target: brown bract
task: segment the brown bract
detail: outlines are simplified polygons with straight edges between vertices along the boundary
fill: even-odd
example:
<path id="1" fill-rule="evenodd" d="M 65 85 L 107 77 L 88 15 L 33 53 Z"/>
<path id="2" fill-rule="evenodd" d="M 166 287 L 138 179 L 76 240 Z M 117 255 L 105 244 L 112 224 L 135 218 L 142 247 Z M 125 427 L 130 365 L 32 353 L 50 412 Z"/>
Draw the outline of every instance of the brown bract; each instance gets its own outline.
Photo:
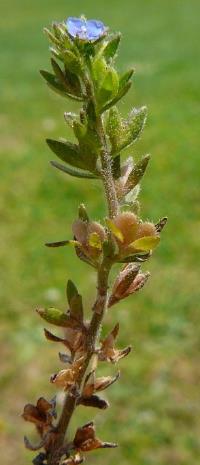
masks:
<path id="1" fill-rule="evenodd" d="M 101 361 L 107 361 L 112 363 L 116 363 L 121 359 L 128 355 L 129 354 L 131 350 L 131 346 L 129 346 L 124 349 L 120 350 L 115 348 L 115 341 L 118 335 L 119 329 L 119 324 L 117 323 L 113 329 L 103 341 L 101 341 L 101 346 L 98 353 L 98 359 Z"/>
<path id="2" fill-rule="evenodd" d="M 63 344 L 70 352 L 71 353 L 71 357 L 73 358 L 75 354 L 80 357 L 84 352 L 85 354 L 86 333 L 79 329 L 75 330 L 69 328 L 64 330 L 64 338 L 59 337 L 53 334 L 48 330 L 44 328 L 45 335 L 48 340 L 54 342 L 59 342 Z"/>
<path id="3" fill-rule="evenodd" d="M 55 400 L 49 402 L 44 398 L 42 397 L 38 399 L 36 406 L 29 404 L 25 405 L 24 410 L 22 416 L 25 420 L 33 423 L 37 426 L 43 429 L 47 428 L 52 425 L 52 418 L 56 418 L 55 407 Z"/>
<path id="4" fill-rule="evenodd" d="M 88 398 L 98 391 L 102 391 L 109 387 L 111 385 L 119 378 L 120 374 L 119 372 L 113 377 L 109 376 L 96 378 L 95 373 L 93 370 L 86 378 L 82 394 L 83 397 Z"/>
<path id="5" fill-rule="evenodd" d="M 112 448 L 118 446 L 114 443 L 102 442 L 100 439 L 96 438 L 95 431 L 94 422 L 89 422 L 91 423 L 88 423 L 82 427 L 77 429 L 73 443 L 74 447 L 77 451 L 81 451 L 85 452 L 93 450 L 99 448 Z"/>
<path id="6" fill-rule="evenodd" d="M 58 387 L 63 388 L 65 389 L 63 390 L 67 390 L 77 382 L 78 377 L 83 365 L 85 357 L 83 356 L 78 359 L 71 365 L 70 364 L 70 368 L 62 370 L 56 374 L 52 375 L 50 381 Z"/>

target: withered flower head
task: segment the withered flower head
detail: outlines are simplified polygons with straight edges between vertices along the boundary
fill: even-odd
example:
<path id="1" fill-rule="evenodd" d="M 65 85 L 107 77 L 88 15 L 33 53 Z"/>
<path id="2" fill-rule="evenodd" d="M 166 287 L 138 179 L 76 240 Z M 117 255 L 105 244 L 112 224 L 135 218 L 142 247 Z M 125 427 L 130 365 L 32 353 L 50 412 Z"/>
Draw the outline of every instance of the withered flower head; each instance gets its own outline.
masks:
<path id="1" fill-rule="evenodd" d="M 119 372 L 113 377 L 109 376 L 96 378 L 95 373 L 95 371 L 91 371 L 88 375 L 85 380 L 85 381 L 82 394 L 84 398 L 88 398 L 97 392 L 102 391 L 106 389 L 114 383 L 119 378 L 120 374 L 120 372 Z"/>
<path id="2" fill-rule="evenodd" d="M 115 348 L 115 341 L 118 335 L 119 329 L 119 324 L 116 324 L 114 328 L 113 329 L 103 341 L 101 341 L 101 347 L 98 353 L 98 359 L 101 361 L 106 361 L 114 363 L 116 363 L 121 359 L 128 355 L 131 351 L 131 347 L 129 346 L 122 350 L 119 350 Z"/>
<path id="3" fill-rule="evenodd" d="M 61 388 L 64 388 L 64 390 L 67 390 L 75 384 L 78 378 L 84 362 L 85 357 L 83 356 L 78 359 L 74 361 L 74 362 L 70 367 L 70 368 L 62 370 L 56 374 L 52 375 L 50 381 L 57 386 Z"/>
<path id="4" fill-rule="evenodd" d="M 36 406 L 29 404 L 25 405 L 24 410 L 22 416 L 25 420 L 33 423 L 37 426 L 44 429 L 47 428 L 52 425 L 52 422 L 53 418 L 56 418 L 55 405 L 55 399 L 54 399 L 50 402 L 49 402 L 45 399 L 42 397 L 38 399 Z"/>
<path id="5" fill-rule="evenodd" d="M 139 253 L 153 249 L 159 241 L 159 237 L 157 229 L 153 223 L 147 222 L 142 223 L 137 216 L 133 213 L 128 211 L 121 213 L 115 217 L 112 223 L 109 220 L 110 228 L 114 235 L 118 245 L 119 249 L 120 256 L 124 257 L 133 254 Z M 143 237 L 146 240 L 142 240 Z"/>
<path id="6" fill-rule="evenodd" d="M 102 245 L 106 237 L 105 231 L 103 227 L 97 222 L 86 222 L 81 219 L 77 219 L 72 226 L 72 230 L 74 235 L 76 239 L 81 245 L 81 247 L 86 256 L 92 259 L 98 259 L 102 252 Z"/>

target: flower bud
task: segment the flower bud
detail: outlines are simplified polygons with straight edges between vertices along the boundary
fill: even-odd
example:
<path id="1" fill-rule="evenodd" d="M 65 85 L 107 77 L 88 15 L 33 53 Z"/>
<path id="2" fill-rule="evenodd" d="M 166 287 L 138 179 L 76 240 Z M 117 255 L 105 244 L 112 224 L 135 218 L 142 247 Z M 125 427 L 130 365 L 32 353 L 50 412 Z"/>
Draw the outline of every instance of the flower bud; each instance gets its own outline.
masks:
<path id="1" fill-rule="evenodd" d="M 139 271 L 140 267 L 140 265 L 136 264 L 127 264 L 117 277 L 112 290 L 112 293 L 109 299 L 109 303 L 108 306 L 110 307 L 120 300 L 124 298 L 126 295 L 126 293 L 132 283 L 135 279 Z"/>
<path id="2" fill-rule="evenodd" d="M 79 219 L 74 222 L 72 226 L 72 230 L 75 236 L 80 243 L 85 254 L 89 257 L 93 259 L 98 259 L 102 251 L 102 245 L 106 237 L 105 231 L 103 227 L 97 222 L 86 222 L 80 219 Z"/>

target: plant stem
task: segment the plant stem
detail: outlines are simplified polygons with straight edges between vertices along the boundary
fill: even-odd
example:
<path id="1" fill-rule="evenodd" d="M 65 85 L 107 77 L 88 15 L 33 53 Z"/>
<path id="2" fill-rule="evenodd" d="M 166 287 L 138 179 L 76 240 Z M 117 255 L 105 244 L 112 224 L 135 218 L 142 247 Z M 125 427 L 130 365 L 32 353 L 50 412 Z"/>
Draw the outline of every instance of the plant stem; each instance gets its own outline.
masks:
<path id="1" fill-rule="evenodd" d="M 77 388 L 80 389 L 87 369 L 96 347 L 96 343 L 105 311 L 107 306 L 108 282 L 109 274 L 112 264 L 112 259 L 105 257 L 99 267 L 97 277 L 97 295 L 93 309 L 94 313 L 91 319 L 87 337 L 87 354 L 78 378 L 76 381 Z M 101 154 L 102 174 L 103 180 L 109 215 L 110 219 L 116 216 L 118 212 L 118 202 L 112 174 L 112 160 L 108 150 L 102 119 L 101 115 L 97 115 L 95 121 L 96 133 L 99 139 L 99 144 L 101 147 L 100 156 Z M 77 396 L 71 389 L 66 396 L 63 408 L 56 430 L 56 439 L 48 454 L 47 465 L 59 465 L 60 455 L 60 450 L 62 449 L 65 437 L 71 418 L 76 407 L 77 400 Z M 96 108 L 96 105 L 92 84 L 90 80 L 86 80 L 88 98 L 92 100 Z"/>

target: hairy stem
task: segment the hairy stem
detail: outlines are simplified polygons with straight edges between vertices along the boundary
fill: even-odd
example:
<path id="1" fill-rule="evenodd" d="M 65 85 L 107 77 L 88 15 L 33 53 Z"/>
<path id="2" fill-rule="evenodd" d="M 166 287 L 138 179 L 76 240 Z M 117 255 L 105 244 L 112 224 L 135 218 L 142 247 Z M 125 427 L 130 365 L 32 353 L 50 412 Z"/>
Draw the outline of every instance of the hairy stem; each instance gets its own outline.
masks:
<path id="1" fill-rule="evenodd" d="M 94 312 L 90 322 L 87 340 L 87 354 L 78 378 L 77 381 L 77 388 L 80 389 L 87 369 L 91 359 L 95 351 L 96 343 L 105 311 L 107 306 L 108 282 L 109 274 L 112 264 L 112 259 L 104 258 L 99 268 L 97 276 L 97 294 L 93 310 Z M 99 142 L 101 146 L 101 151 L 102 173 L 106 197 L 108 207 L 109 217 L 112 218 L 118 214 L 118 203 L 113 179 L 112 172 L 112 161 L 108 151 L 101 116 L 97 116 L 96 121 L 96 132 L 99 138 Z M 77 399 L 77 393 L 72 390 L 66 395 L 62 412 L 55 432 L 56 434 L 54 443 L 48 454 L 48 465 L 59 465 L 60 454 L 71 418 L 76 407 Z"/>

